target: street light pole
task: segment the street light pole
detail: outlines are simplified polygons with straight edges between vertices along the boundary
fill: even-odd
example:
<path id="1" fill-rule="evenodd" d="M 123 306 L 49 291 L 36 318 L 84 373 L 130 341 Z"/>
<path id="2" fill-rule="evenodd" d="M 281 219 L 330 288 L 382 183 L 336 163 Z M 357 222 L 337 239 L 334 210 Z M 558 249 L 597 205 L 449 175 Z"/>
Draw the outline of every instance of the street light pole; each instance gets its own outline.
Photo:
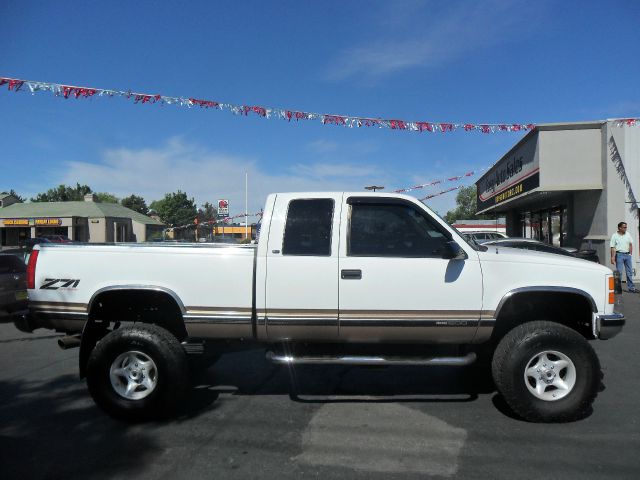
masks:
<path id="1" fill-rule="evenodd" d="M 248 237 L 247 238 L 248 225 L 248 174 L 249 173 L 245 172 L 245 241 Z"/>

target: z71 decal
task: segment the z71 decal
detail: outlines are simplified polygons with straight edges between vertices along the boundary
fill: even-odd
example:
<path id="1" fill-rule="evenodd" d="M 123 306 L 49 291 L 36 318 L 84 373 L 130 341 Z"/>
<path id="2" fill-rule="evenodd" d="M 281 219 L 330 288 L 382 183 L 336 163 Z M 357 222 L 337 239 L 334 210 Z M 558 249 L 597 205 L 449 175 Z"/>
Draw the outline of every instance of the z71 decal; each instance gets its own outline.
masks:
<path id="1" fill-rule="evenodd" d="M 41 289 L 48 289 L 52 290 L 63 289 L 72 289 L 77 287 L 80 282 L 80 279 L 58 279 L 46 278 L 40 288 Z"/>

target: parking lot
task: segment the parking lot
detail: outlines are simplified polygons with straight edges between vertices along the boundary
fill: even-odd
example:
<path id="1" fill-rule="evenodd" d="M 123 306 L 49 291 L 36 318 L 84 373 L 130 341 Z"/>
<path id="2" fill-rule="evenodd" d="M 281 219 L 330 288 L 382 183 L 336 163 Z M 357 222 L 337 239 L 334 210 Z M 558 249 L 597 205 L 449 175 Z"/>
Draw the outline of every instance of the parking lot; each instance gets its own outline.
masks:
<path id="1" fill-rule="evenodd" d="M 10 324 L 0 326 L 0 479 L 77 478 L 381 478 L 637 478 L 640 474 L 640 324 L 640 295 L 625 293 L 623 310 L 628 317 L 624 333 L 610 341 L 594 343 L 603 367 L 603 384 L 591 416 L 571 424 L 530 424 L 514 418 L 488 382 L 473 369 L 392 367 L 382 368 L 344 367 L 297 367 L 294 371 L 265 362 L 263 350 L 227 355 L 201 375 L 182 413 L 172 421 L 130 425 L 110 419 L 95 407 L 77 372 L 77 350 L 60 351 L 53 332 L 41 330 L 32 335 L 19 332 Z"/>

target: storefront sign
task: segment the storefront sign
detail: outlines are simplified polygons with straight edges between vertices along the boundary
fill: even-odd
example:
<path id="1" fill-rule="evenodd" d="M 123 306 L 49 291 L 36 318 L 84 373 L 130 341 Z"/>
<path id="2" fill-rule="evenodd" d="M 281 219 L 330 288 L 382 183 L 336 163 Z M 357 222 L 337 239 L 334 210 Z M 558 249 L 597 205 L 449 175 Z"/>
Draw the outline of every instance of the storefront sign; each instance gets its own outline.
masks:
<path id="1" fill-rule="evenodd" d="M 3 222 L 4 226 L 28 226 L 31 224 L 30 223 L 29 219 L 4 219 Z"/>
<path id="2" fill-rule="evenodd" d="M 218 201 L 218 217 L 228 217 L 229 215 L 229 201 L 225 199 L 221 199 L 219 200 Z"/>
<path id="3" fill-rule="evenodd" d="M 539 175 L 539 164 L 535 149 L 537 142 L 537 138 L 533 137 L 518 148 L 504 157 L 477 182 L 477 210 L 482 211 L 500 204 L 531 191 L 540 186 Z"/>
<path id="4" fill-rule="evenodd" d="M 35 219 L 35 225 L 38 226 L 59 226 L 62 224 L 62 220 L 58 218 L 43 218 L 39 219 Z"/>

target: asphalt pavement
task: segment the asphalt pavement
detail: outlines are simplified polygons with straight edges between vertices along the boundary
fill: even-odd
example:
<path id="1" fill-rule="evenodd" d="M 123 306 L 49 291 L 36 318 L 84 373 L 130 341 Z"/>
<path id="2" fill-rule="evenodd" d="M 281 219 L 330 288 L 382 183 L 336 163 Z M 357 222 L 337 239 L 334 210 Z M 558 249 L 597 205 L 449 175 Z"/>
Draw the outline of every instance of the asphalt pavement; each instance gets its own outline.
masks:
<path id="1" fill-rule="evenodd" d="M 117 478 L 137 479 L 214 478 L 234 479 L 343 478 L 367 479 L 414 478 L 452 478 L 565 479 L 640 478 L 640 295 L 625 293 L 622 309 L 628 318 L 624 332 L 610 341 L 594 341 L 604 372 L 601 389 L 590 416 L 569 424 L 531 424 L 515 418 L 487 380 L 469 368 L 388 367 L 384 368 L 306 366 L 293 370 L 265 362 L 263 350 L 229 354 L 202 374 L 181 414 L 171 421 L 131 425 L 110 419 L 95 406 L 77 372 L 77 349 L 62 351 L 56 346 L 57 335 L 44 329 L 32 334 L 21 333 L 10 324 L 0 325 L 0 479 Z"/>

